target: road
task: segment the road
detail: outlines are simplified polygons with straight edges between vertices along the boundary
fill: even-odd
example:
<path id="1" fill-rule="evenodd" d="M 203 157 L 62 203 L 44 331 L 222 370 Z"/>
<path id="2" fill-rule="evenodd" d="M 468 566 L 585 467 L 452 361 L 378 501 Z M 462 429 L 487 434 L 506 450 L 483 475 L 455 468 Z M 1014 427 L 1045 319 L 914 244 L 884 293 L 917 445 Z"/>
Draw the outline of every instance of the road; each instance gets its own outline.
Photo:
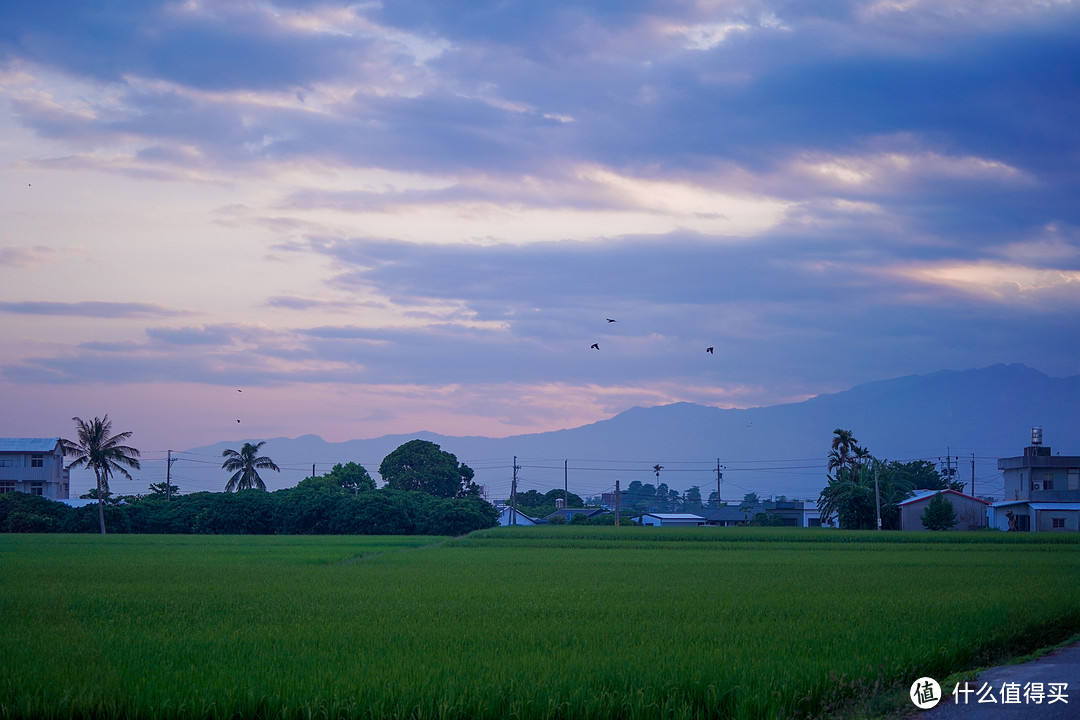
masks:
<path id="1" fill-rule="evenodd" d="M 1030 662 L 993 668 L 985 671 L 967 685 L 970 691 L 965 705 L 962 687 L 958 703 L 953 694 L 954 687 L 942 687 L 943 698 L 936 708 L 928 710 L 913 709 L 907 720 L 1075 720 L 1080 717 L 1080 642 L 1050 653 Z M 1039 687 L 1029 685 L 1042 683 L 1043 698 L 1041 703 L 1035 703 L 1030 691 Z M 1018 703 L 1003 703 L 1003 691 L 1017 693 L 1011 697 L 1007 694 L 1004 699 L 1017 699 Z M 997 703 L 979 702 L 980 690 L 983 698 L 993 697 Z M 1064 698 L 1052 702 L 1054 693 Z M 1025 698 L 1024 687 L 1029 689 L 1029 695 Z M 1057 684 L 1057 688 L 1051 688 L 1051 683 Z"/>

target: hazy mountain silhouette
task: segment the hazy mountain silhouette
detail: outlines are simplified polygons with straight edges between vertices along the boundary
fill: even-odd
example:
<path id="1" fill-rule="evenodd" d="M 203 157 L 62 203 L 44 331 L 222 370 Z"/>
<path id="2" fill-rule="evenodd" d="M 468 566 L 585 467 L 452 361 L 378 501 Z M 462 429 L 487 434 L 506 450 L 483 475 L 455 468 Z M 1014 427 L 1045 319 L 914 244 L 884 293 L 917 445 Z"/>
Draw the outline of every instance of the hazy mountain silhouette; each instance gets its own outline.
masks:
<path id="1" fill-rule="evenodd" d="M 801 497 L 814 497 L 824 483 L 826 457 L 834 428 L 848 428 L 876 457 L 903 460 L 943 458 L 948 452 L 960 456 L 959 479 L 971 479 L 971 455 L 975 454 L 979 495 L 1001 489 L 996 458 L 1021 454 L 1033 426 L 1043 426 L 1045 441 L 1058 454 L 1080 454 L 1080 376 L 1053 378 L 1023 365 L 996 365 L 980 369 L 940 372 L 864 384 L 843 392 L 818 396 L 804 402 L 752 409 L 722 409 L 686 403 L 628 410 L 609 419 L 571 429 L 501 438 L 454 437 L 422 432 L 331 444 L 314 435 L 268 439 L 263 451 L 282 467 L 282 473 L 263 474 L 269 489 L 288 487 L 311 474 L 312 462 L 321 475 L 337 462 L 359 461 L 377 479 L 380 460 L 399 445 L 415 438 L 433 441 L 475 469 L 477 482 L 487 485 L 492 499 L 508 496 L 514 455 L 519 458 L 519 490 L 562 488 L 565 458 L 572 491 L 585 496 L 610 489 L 618 479 L 624 487 L 634 480 L 656 483 L 652 465 L 663 464 L 660 480 L 676 490 L 699 484 L 705 496 L 716 487 L 715 461 L 725 464 L 723 499 L 740 499 L 745 491 Z M 173 469 L 182 491 L 221 490 L 227 477 L 223 471 L 205 475 L 181 460 Z M 222 449 L 240 444 L 234 441 L 194 449 L 184 457 L 219 458 Z"/>

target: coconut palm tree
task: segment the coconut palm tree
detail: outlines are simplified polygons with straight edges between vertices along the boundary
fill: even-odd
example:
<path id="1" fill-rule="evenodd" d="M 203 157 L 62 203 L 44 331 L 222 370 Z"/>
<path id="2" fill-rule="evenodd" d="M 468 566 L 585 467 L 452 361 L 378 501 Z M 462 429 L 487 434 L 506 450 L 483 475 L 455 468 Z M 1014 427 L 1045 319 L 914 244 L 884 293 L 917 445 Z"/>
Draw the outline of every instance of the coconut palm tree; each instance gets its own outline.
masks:
<path id="1" fill-rule="evenodd" d="M 256 488 L 262 490 L 266 489 L 265 484 L 259 475 L 258 469 L 269 469 L 280 472 L 280 468 L 268 457 L 259 457 L 258 452 L 265 442 L 260 442 L 256 444 L 245 443 L 239 452 L 232 449 L 223 450 L 222 456 L 226 459 L 221 468 L 234 473 L 224 488 L 226 492 L 232 492 L 236 490 Z"/>
<path id="2" fill-rule="evenodd" d="M 107 414 L 103 417 L 87 422 L 77 417 L 73 417 L 77 430 L 77 441 L 61 439 L 63 454 L 75 457 L 68 468 L 87 467 L 93 469 L 96 478 L 100 533 L 106 534 L 103 507 L 104 494 L 108 492 L 108 479 L 113 472 L 119 472 L 131 480 L 131 476 L 124 466 L 140 469 L 140 462 L 136 459 L 141 454 L 137 449 L 121 444 L 132 436 L 130 431 L 111 435 L 111 423 Z"/>

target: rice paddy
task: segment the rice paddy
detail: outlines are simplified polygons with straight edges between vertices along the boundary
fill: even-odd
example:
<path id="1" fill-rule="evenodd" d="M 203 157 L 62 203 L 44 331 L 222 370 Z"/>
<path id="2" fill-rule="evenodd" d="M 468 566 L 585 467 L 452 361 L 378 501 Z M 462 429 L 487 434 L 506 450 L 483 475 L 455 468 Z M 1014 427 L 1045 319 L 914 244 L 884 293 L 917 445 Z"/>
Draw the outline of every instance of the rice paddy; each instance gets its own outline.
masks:
<path id="1" fill-rule="evenodd" d="M 1070 535 L 849 533 L 822 530 L 593 528 L 500 528 L 459 538 L 342 536 L 136 536 L 0 535 L 0 718 L 521 718 L 750 718 L 829 717 L 850 704 L 905 686 L 923 674 L 936 677 L 1050 644 L 1080 632 L 1080 537 Z"/>

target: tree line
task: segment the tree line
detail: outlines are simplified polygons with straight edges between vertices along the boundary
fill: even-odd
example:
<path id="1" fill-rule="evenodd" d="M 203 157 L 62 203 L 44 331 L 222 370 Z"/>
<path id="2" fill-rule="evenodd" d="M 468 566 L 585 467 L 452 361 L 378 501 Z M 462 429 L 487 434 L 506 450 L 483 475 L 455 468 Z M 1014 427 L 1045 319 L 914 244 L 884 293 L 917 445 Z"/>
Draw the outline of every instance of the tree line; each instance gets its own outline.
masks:
<path id="1" fill-rule="evenodd" d="M 248 488 L 234 492 L 198 492 L 168 499 L 161 493 L 101 503 L 102 515 L 110 533 L 225 534 L 401 534 L 460 535 L 497 524 L 497 510 L 480 497 L 442 498 L 425 492 L 367 488 L 362 491 L 342 484 L 332 473 L 305 479 L 292 488 L 270 492 Z M 98 510 L 91 506 L 76 508 L 38 496 L 15 492 L 0 495 L 0 531 L 98 533 Z"/>
<path id="2" fill-rule="evenodd" d="M 108 415 L 87 422 L 75 416 L 76 438 L 60 440 L 65 455 L 72 458 L 68 468 L 86 467 L 95 473 L 95 487 L 83 497 L 97 500 L 96 509 L 74 507 L 23 493 L 0 494 L 0 532 L 107 532 L 137 533 L 214 534 L 409 534 L 458 535 L 497 524 L 497 511 L 480 497 L 473 470 L 434 443 L 415 439 L 402 445 L 385 457 L 378 470 L 386 484 L 380 490 L 364 466 L 352 462 L 335 465 L 328 474 L 304 479 L 296 487 L 269 493 L 259 471 L 281 471 L 271 458 L 259 454 L 265 442 L 246 443 L 238 450 L 224 449 L 222 469 L 230 474 L 222 493 L 201 492 L 179 496 L 179 487 L 167 482 L 149 484 L 149 495 L 112 495 L 107 482 L 117 473 L 131 479 L 128 469 L 140 469 L 139 450 L 127 444 L 132 432 L 113 433 Z"/>
<path id="3" fill-rule="evenodd" d="M 841 529 L 875 529 L 879 502 L 882 529 L 900 529 L 900 504 L 919 490 L 948 490 L 963 491 L 964 483 L 943 478 L 931 462 L 923 460 L 905 463 L 877 459 L 865 448 L 858 445 L 852 431 L 838 428 L 834 432 L 828 459 L 827 484 L 820 494 L 818 505 L 823 522 L 835 516 Z M 955 523 L 955 513 L 950 514 L 953 522 L 949 523 L 951 503 L 943 497 L 935 500 L 932 511 L 922 519 L 927 529 L 946 529 Z"/>

